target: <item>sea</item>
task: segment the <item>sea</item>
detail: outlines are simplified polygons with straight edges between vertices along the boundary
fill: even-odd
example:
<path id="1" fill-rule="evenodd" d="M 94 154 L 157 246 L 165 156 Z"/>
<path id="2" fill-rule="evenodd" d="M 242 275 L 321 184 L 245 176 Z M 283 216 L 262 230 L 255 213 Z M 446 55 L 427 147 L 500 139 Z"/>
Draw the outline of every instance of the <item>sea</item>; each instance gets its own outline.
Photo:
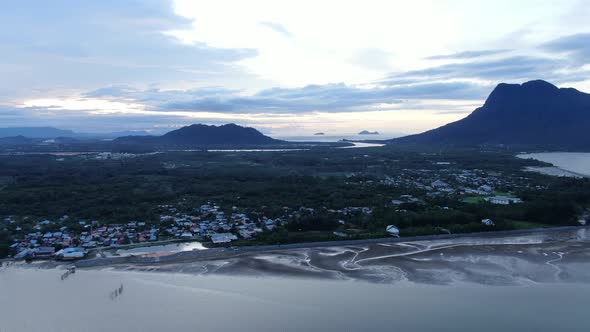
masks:
<path id="1" fill-rule="evenodd" d="M 556 168 L 570 172 L 574 175 L 586 176 L 586 177 L 590 176 L 590 153 L 566 152 L 547 152 L 545 153 L 535 153 L 519 154 L 518 157 L 526 159 L 530 158 L 553 164 Z M 543 171 L 540 167 L 535 169 L 539 171 Z M 558 174 L 549 174 L 553 176 Z M 546 171 L 551 172 L 548 168 Z M 567 174 L 560 174 L 565 176 Z"/>
<path id="2" fill-rule="evenodd" d="M 95 270 L 77 271 L 63 280 L 59 277 L 64 270 L 29 268 L 5 268 L 0 271 L 0 331 L 21 332 L 44 332 L 155 331 L 392 331 L 476 331 L 482 332 L 513 331 L 589 331 L 588 302 L 590 295 L 590 285 L 561 283 L 533 284 L 522 286 L 489 286 L 465 283 L 443 286 L 419 284 L 403 284 L 387 285 L 353 281 L 340 281 L 293 278 L 210 276 L 198 276 L 179 273 L 158 273 L 127 271 Z"/>
<path id="3" fill-rule="evenodd" d="M 353 141 L 378 140 L 386 140 L 394 138 L 400 136 L 398 135 L 375 134 L 377 135 L 317 135 L 295 136 L 273 136 L 273 138 L 294 142 L 337 142 L 343 140 L 343 139 Z"/>

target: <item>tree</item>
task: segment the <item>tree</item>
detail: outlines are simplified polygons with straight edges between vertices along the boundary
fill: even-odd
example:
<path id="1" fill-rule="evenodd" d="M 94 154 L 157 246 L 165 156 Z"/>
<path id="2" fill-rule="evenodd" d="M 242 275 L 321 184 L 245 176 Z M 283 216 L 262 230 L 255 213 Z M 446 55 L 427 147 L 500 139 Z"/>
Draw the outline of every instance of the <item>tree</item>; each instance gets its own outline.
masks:
<path id="1" fill-rule="evenodd" d="M 9 252 L 9 246 L 6 244 L 0 244 L 0 258 L 4 258 L 8 256 Z"/>

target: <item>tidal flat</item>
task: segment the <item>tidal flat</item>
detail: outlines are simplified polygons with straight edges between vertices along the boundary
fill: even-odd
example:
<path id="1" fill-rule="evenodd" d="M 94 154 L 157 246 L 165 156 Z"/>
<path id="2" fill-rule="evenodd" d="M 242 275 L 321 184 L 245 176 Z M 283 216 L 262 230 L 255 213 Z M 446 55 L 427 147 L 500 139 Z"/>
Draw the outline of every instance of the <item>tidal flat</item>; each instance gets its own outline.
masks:
<path id="1" fill-rule="evenodd" d="M 0 270 L 0 305 L 3 315 L 0 321 L 0 331 L 26 332 L 33 331 L 235 331 L 380 331 L 394 328 L 406 331 L 524 331 L 587 331 L 590 326 L 586 306 L 590 293 L 590 231 L 587 227 L 572 230 L 540 232 L 515 236 L 477 236 L 448 240 L 419 241 L 255 252 L 211 260 L 160 264 L 119 264 L 89 268 L 79 268 L 65 279 L 61 278 L 69 264 L 57 266 L 43 263 L 4 265 Z"/>
<path id="2" fill-rule="evenodd" d="M 210 275 L 272 277 L 291 277 L 336 280 L 351 280 L 387 284 L 406 282 L 425 284 L 448 285 L 458 282 L 465 282 L 486 285 L 520 285 L 557 282 L 580 283 L 590 283 L 590 227 L 576 227 L 566 230 L 533 232 L 516 235 L 475 235 L 458 238 L 420 241 L 371 243 L 345 246 L 334 246 L 246 252 L 227 252 L 213 259 L 200 258 L 205 251 L 183 253 L 175 258 L 156 263 L 140 264 L 126 263 L 109 265 L 110 269 L 201 275 Z M 105 268 L 97 265 L 94 269 Z"/>

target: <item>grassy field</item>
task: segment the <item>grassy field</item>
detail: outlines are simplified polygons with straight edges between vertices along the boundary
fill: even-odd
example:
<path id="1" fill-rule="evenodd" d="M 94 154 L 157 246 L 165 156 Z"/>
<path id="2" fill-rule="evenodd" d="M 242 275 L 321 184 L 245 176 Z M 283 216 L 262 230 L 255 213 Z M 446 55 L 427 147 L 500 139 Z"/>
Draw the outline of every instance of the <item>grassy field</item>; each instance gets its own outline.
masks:
<path id="1" fill-rule="evenodd" d="M 463 199 L 463 202 L 471 204 L 476 204 L 484 201 L 486 197 L 480 196 L 471 196 Z M 518 197 L 514 195 L 506 192 L 494 191 L 492 196 L 501 196 L 513 198 L 514 198 Z"/>
<path id="2" fill-rule="evenodd" d="M 484 201 L 484 197 L 480 196 L 470 196 L 472 197 L 467 197 L 463 199 L 463 202 L 472 204 L 476 204 Z"/>
<path id="3" fill-rule="evenodd" d="M 512 194 L 506 192 L 494 191 L 493 194 L 495 196 L 501 196 L 513 198 L 516 198 L 516 196 Z"/>

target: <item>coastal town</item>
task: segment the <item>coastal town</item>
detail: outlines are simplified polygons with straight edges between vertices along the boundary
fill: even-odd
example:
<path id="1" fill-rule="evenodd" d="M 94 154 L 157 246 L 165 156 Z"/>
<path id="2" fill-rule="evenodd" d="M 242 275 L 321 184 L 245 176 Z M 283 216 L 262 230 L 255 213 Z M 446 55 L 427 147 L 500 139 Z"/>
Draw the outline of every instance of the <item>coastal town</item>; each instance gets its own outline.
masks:
<path id="1" fill-rule="evenodd" d="M 375 206 L 334 208 L 325 207 L 315 208 L 302 206 L 292 208 L 285 206 L 280 208 L 281 214 L 273 213 L 273 217 L 267 216 L 264 211 L 215 205 L 214 201 L 199 205 L 184 198 L 175 203 L 156 206 L 157 218 L 155 222 L 131 220 L 126 223 L 108 223 L 98 220 L 77 220 L 66 215 L 54 220 L 44 219 L 36 221 L 21 217 L 19 223 L 16 216 L 6 216 L 3 220 L 3 228 L 12 232 L 14 242 L 9 247 L 15 259 L 47 259 L 70 260 L 84 258 L 90 252 L 115 251 L 119 248 L 142 246 L 179 241 L 198 241 L 207 243 L 211 246 L 227 246 L 239 240 L 243 244 L 279 229 L 286 229 L 289 223 L 307 216 L 326 215 L 333 219 L 338 227 L 331 233 L 334 238 L 347 238 L 352 236 L 358 225 L 355 221 L 365 220 L 371 216 Z M 508 205 L 523 203 L 522 199 L 509 192 L 500 192 L 498 188 L 516 190 L 531 189 L 528 179 L 521 177 L 506 177 L 501 174 L 476 169 L 470 170 L 453 168 L 449 162 L 436 162 L 437 169 L 404 169 L 396 175 L 386 175 L 379 181 L 355 181 L 355 174 L 349 176 L 348 183 L 362 186 L 367 190 L 374 186 L 384 186 L 404 194 L 392 195 L 387 207 L 398 213 L 405 213 L 410 205 L 430 206 L 442 198 L 462 204 L 480 204 Z M 384 229 L 384 234 L 398 236 L 400 232 L 396 225 L 388 225 Z M 481 224 L 491 228 L 495 225 L 492 219 L 483 217 Z M 535 186 L 534 190 L 543 190 L 543 186 Z M 439 226 L 439 230 L 450 232 Z M 22 222 L 30 226 L 26 229 Z M 451 209 L 445 205 L 442 209 Z"/>
<path id="2" fill-rule="evenodd" d="M 380 183 L 392 187 L 409 188 L 417 191 L 423 198 L 418 198 L 411 195 L 401 195 L 399 199 L 393 200 L 392 204 L 399 205 L 406 203 L 423 203 L 424 199 L 440 197 L 453 197 L 468 203 L 484 201 L 494 204 L 509 205 L 507 204 L 523 203 L 521 199 L 508 192 L 501 192 L 500 189 L 513 191 L 531 189 L 531 184 L 526 177 L 509 177 L 496 172 L 488 172 L 477 169 L 471 170 L 448 168 L 440 168 L 438 169 L 404 169 L 397 176 L 386 176 Z M 436 162 L 436 166 L 449 166 L 449 162 Z M 532 189 L 544 191 L 545 187 L 537 185 Z"/>
<path id="3" fill-rule="evenodd" d="M 244 239 L 249 239 L 266 230 L 272 230 L 275 225 L 280 224 L 282 220 L 275 220 L 263 217 L 257 222 L 253 222 L 246 214 L 234 212 L 228 215 L 217 206 L 213 204 L 204 204 L 194 209 L 193 213 L 181 213 L 173 205 L 161 205 L 157 207 L 162 212 L 157 223 L 152 224 L 142 221 L 130 221 L 125 224 L 103 224 L 99 221 L 75 221 L 66 215 L 54 221 L 48 220 L 40 220 L 33 227 L 33 232 L 23 233 L 22 227 L 18 226 L 13 228 L 17 235 L 17 241 L 9 247 L 17 254 L 13 257 L 17 259 L 34 258 L 53 258 L 63 260 L 83 258 L 90 249 L 101 248 L 107 248 L 114 249 L 134 245 L 146 245 L 150 243 L 160 243 L 177 240 L 192 241 L 209 241 L 215 245 L 222 245 L 237 240 L 239 236 Z M 15 219 L 9 216 L 4 219 L 4 223 L 8 225 L 15 225 Z M 235 206 L 232 210 L 238 210 Z"/>
<path id="4" fill-rule="evenodd" d="M 209 243 L 213 246 L 223 246 L 239 239 L 247 240 L 254 239 L 263 232 L 271 232 L 277 227 L 287 225 L 288 219 L 307 213 L 315 213 L 314 209 L 304 207 L 294 210 L 284 207 L 285 217 L 271 219 L 258 212 L 244 213 L 237 207 L 231 207 L 231 212 L 226 214 L 221 207 L 211 203 L 196 206 L 191 213 L 183 212 L 173 205 L 159 205 L 158 210 L 162 212 L 157 223 L 152 224 L 141 221 L 131 221 L 125 224 L 103 224 L 98 221 L 73 221 L 68 215 L 53 221 L 45 219 L 35 223 L 31 232 L 25 232 L 21 226 L 16 226 L 16 220 L 11 216 L 4 218 L 4 224 L 14 229 L 16 241 L 10 246 L 15 259 L 44 259 L 69 260 L 84 258 L 93 249 L 115 250 L 119 248 L 183 241 L 200 241 Z M 345 216 L 356 212 L 370 214 L 372 209 L 365 207 L 350 207 L 345 209 L 329 211 Z"/>

